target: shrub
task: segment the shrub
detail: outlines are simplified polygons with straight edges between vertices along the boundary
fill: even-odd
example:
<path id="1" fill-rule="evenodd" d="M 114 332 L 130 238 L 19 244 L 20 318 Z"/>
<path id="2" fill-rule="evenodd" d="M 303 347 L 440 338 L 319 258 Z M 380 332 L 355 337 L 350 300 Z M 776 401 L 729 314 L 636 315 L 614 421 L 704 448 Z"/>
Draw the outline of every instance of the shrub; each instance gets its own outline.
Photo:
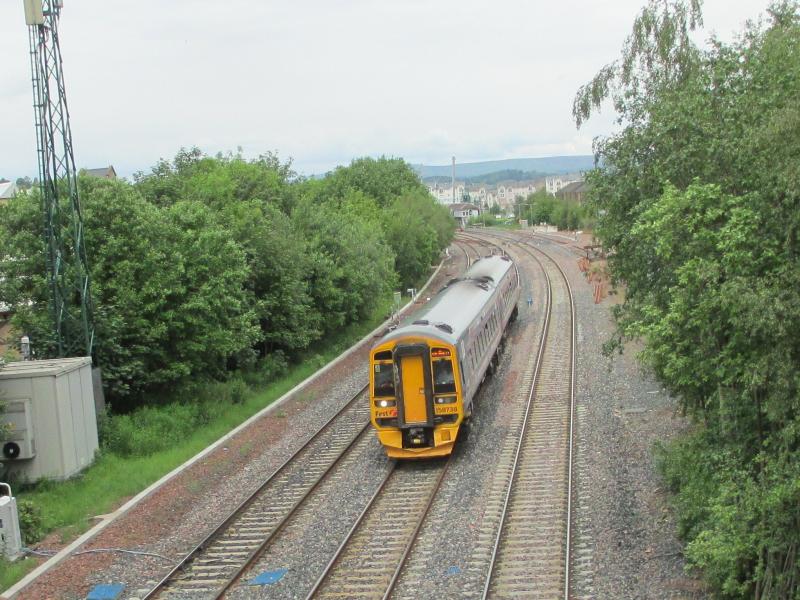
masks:
<path id="1" fill-rule="evenodd" d="M 17 505 L 18 511 L 20 529 L 22 537 L 22 541 L 24 545 L 29 545 L 41 540 L 45 533 L 41 509 L 31 501 L 22 499 L 18 499 Z"/>
<path id="2" fill-rule="evenodd" d="M 104 422 L 102 443 L 104 449 L 124 457 L 137 456 L 145 456 L 174 446 L 177 441 L 187 438 L 195 429 L 202 417 L 202 403 L 198 404 L 173 403 L 161 406 L 148 406 L 140 408 L 129 414 L 111 416 Z"/>
<path id="3" fill-rule="evenodd" d="M 235 378 L 230 381 L 228 386 L 230 397 L 230 401 L 235 404 L 241 404 L 246 400 L 250 393 L 249 388 L 244 380 L 240 378 Z"/>

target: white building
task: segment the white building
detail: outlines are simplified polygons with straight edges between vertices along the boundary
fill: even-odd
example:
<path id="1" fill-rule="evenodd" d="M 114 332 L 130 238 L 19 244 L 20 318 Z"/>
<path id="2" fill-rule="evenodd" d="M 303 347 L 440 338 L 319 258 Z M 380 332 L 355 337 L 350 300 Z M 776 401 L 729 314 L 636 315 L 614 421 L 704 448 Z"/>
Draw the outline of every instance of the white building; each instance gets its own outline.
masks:
<path id="1" fill-rule="evenodd" d="M 447 205 L 468 201 L 477 205 L 490 208 L 496 205 L 505 211 L 514 206 L 515 201 L 518 197 L 523 199 L 543 187 L 543 180 L 532 180 L 528 181 L 509 181 L 501 182 L 496 185 L 480 184 L 469 185 L 464 182 L 456 182 L 455 196 L 451 184 L 436 183 L 428 185 L 429 192 L 439 203 Z"/>
<path id="2" fill-rule="evenodd" d="M 580 180 L 580 177 L 575 175 L 567 175 L 561 176 L 547 177 L 545 183 L 547 193 L 554 195 L 563 188 L 569 184 Z"/>
<path id="3" fill-rule="evenodd" d="M 450 205 L 450 211 L 452 215 L 456 220 L 461 228 L 465 228 L 470 217 L 480 215 L 480 208 L 474 205 L 467 203 L 455 203 Z"/>
<path id="4" fill-rule="evenodd" d="M 0 202 L 6 201 L 14 197 L 17 193 L 17 187 L 15 183 L 10 181 L 2 181 L 0 184 Z"/>
<path id="5" fill-rule="evenodd" d="M 467 187 L 465 182 L 456 182 L 455 190 L 455 194 L 454 196 L 452 184 L 433 183 L 427 186 L 430 193 L 440 204 L 450 205 L 450 204 L 462 202 Z"/>

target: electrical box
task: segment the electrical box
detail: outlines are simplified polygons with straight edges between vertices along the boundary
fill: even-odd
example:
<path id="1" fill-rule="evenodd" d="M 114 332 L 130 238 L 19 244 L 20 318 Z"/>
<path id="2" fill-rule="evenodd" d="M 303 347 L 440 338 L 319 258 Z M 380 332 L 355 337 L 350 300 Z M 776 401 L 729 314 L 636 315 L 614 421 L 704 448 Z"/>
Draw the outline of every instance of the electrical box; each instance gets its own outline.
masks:
<path id="1" fill-rule="evenodd" d="M 62 359 L 10 362 L 0 371 L 0 404 L 5 404 L 5 409 L 0 415 L 0 421 L 9 427 L 8 439 L 1 444 L 3 452 L 0 460 L 12 475 L 23 481 L 32 482 L 42 479 L 62 480 L 77 474 L 91 463 L 99 447 L 90 356 Z"/>
<path id="2" fill-rule="evenodd" d="M 28 459 L 35 457 L 35 443 L 33 432 L 31 404 L 30 399 L 26 398 L 7 402 L 2 420 L 8 427 L 2 446 L 2 460 Z"/>
<path id="3" fill-rule="evenodd" d="M 12 561 L 21 556 L 22 550 L 22 540 L 19 525 L 19 521 L 16 500 L 12 495 L 10 486 L 5 483 L 0 483 L 0 518 L 0 554 L 4 555 L 7 559 Z"/>
<path id="4" fill-rule="evenodd" d="M 27 25 L 44 25 L 43 3 L 42 0 L 24 0 L 24 10 Z"/>

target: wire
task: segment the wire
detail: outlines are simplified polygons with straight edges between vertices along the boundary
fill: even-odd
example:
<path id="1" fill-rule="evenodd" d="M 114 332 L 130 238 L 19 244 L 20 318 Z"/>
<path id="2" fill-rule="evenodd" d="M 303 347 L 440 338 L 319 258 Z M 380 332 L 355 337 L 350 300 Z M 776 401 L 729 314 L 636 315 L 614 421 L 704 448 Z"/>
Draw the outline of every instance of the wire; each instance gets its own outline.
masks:
<path id="1" fill-rule="evenodd" d="M 155 553 L 140 551 L 136 551 L 118 548 L 97 548 L 74 553 L 70 556 L 77 556 L 95 553 L 110 553 L 115 552 L 135 555 L 156 557 L 166 561 L 173 562 L 173 560 L 162 555 Z M 51 557 L 58 553 L 57 551 L 51 550 L 36 550 L 31 548 L 23 547 L 22 551 L 27 554 L 32 554 L 47 557 Z"/>
<path id="2" fill-rule="evenodd" d="M 31 554 L 48 557 L 54 556 L 58 552 L 47 550 L 36 550 L 26 547 L 22 547 L 22 552 L 26 554 Z"/>
<path id="3" fill-rule="evenodd" d="M 141 551 L 136 551 L 118 548 L 98 548 L 83 551 L 72 554 L 72 556 L 76 556 L 95 553 L 109 553 L 116 552 L 135 555 L 156 557 L 166 561 L 173 562 L 175 561 L 160 554 Z"/>

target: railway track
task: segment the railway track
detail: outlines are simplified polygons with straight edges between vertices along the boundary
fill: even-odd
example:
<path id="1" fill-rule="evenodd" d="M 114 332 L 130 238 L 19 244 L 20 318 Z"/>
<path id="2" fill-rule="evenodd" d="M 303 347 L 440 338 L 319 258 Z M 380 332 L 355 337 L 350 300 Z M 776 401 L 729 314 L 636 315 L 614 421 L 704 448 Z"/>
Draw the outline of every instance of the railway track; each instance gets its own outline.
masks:
<path id="1" fill-rule="evenodd" d="M 235 587 L 244 574 L 248 573 L 268 548 L 279 539 L 283 529 L 296 520 L 316 489 L 332 476 L 339 464 L 347 463 L 343 459 L 365 434 L 369 425 L 369 406 L 366 400 L 359 402 L 367 390 L 366 385 L 300 449 L 289 459 L 250 497 L 241 504 L 229 517 L 190 552 L 145 596 L 146 600 L 157 598 L 221 598 Z M 397 481 L 409 476 L 407 467 L 401 468 L 395 475 L 394 466 L 383 483 L 393 490 Z M 470 250 L 477 258 L 481 254 L 469 244 L 461 244 L 467 263 L 471 263 Z M 326 589 L 336 583 L 335 570 L 330 568 L 325 571 Z M 373 501 L 377 500 L 382 494 L 375 494 Z M 398 564 L 402 566 L 402 556 Z"/>
<path id="2" fill-rule="evenodd" d="M 475 262 L 484 256 L 480 249 L 484 249 L 488 246 L 492 246 L 495 244 L 488 243 L 484 240 L 477 238 L 468 238 L 460 240 L 467 259 L 467 268 Z"/>
<path id="3" fill-rule="evenodd" d="M 573 351 L 574 343 L 559 337 L 559 332 L 573 327 L 571 292 L 562 273 L 559 281 L 557 263 L 537 259 L 548 280 L 548 309 L 536 365 L 522 383 L 531 389 L 517 425 L 512 427 L 516 448 L 499 464 L 505 484 L 496 503 L 491 558 L 484 561 L 485 582 L 481 597 L 568 597 L 570 502 L 571 403 L 574 360 L 564 358 Z M 369 422 L 368 402 L 359 403 L 356 395 L 339 415 L 335 416 L 222 524 L 189 554 L 145 598 L 220 598 L 235 586 L 288 524 L 302 511 L 302 506 L 360 439 Z M 387 474 L 308 593 L 308 598 L 391 598 L 452 460 L 392 464 Z M 459 245 L 470 263 L 468 248 L 480 257 L 472 242 Z M 568 380 L 568 392 L 561 384 Z"/>
<path id="4" fill-rule="evenodd" d="M 368 504 L 309 593 L 306 598 L 386 598 L 390 596 L 448 469 L 451 458 L 421 463 L 415 462 L 400 464 L 396 463 Z"/>
<path id="5" fill-rule="evenodd" d="M 466 249 L 470 247 L 465 243 L 456 241 L 455 244 L 458 248 L 460 248 L 463 253 L 464 257 L 466 261 L 466 268 L 468 269 L 472 262 L 470 256 L 468 249 Z"/>
<path id="6" fill-rule="evenodd" d="M 154 598 L 220 598 L 237 582 L 310 495 L 364 434 L 369 425 L 369 408 L 365 386 L 356 394 L 268 479 L 210 534 L 190 552 L 144 597 L 148 600 Z"/>
<path id="7" fill-rule="evenodd" d="M 572 483 L 574 435 L 575 328 L 574 305 L 568 279 L 557 263 L 545 252 L 504 236 L 494 236 L 516 243 L 539 264 L 546 277 L 548 291 L 546 317 L 537 363 L 534 369 L 516 448 L 501 458 L 501 469 L 505 469 L 507 484 L 500 508 L 496 511 L 498 523 L 481 597 L 520 598 L 570 598 L 571 534 L 573 498 Z"/>

